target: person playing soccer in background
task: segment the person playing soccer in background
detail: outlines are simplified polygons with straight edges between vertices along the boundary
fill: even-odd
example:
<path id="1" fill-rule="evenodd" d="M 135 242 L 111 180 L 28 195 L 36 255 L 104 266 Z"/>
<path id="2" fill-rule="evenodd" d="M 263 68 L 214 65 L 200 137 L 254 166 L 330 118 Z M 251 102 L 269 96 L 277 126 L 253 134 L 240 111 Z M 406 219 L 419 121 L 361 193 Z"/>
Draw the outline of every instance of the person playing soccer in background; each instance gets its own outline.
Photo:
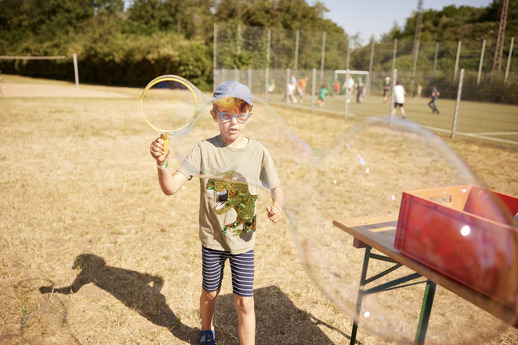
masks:
<path id="1" fill-rule="evenodd" d="M 271 96 L 275 90 L 276 87 L 275 80 L 272 78 L 268 84 L 268 101 L 270 100 Z"/>
<path id="2" fill-rule="evenodd" d="M 436 105 L 436 102 L 440 93 L 437 88 L 437 85 L 434 84 L 432 90 L 430 103 L 429 101 L 428 106 L 432 109 L 432 113 L 435 113 L 440 114 L 440 113 Z"/>
<path id="3" fill-rule="evenodd" d="M 349 75 L 349 78 L 344 82 L 343 89 L 346 90 L 346 102 L 349 103 L 350 103 L 350 97 L 352 93 L 352 91 L 355 87 L 355 82 L 352 75 Z"/>
<path id="4" fill-rule="evenodd" d="M 394 88 L 394 106 L 392 112 L 392 116 L 394 116 L 396 112 L 396 109 L 399 107 L 402 117 L 404 120 L 406 117 L 405 111 L 404 109 L 404 105 L 406 92 L 404 88 L 401 84 L 399 80 L 397 80 L 396 85 Z"/>
<path id="5" fill-rule="evenodd" d="M 391 85 L 390 81 L 390 77 L 386 76 L 384 80 L 382 89 L 383 93 L 383 103 L 386 103 L 388 99 L 388 94 L 390 90 L 390 85 Z"/>
<path id="6" fill-rule="evenodd" d="M 308 78 L 309 77 L 305 76 L 297 81 L 297 93 L 298 101 L 301 103 L 303 103 L 303 96 L 304 96 Z"/>
<path id="7" fill-rule="evenodd" d="M 200 141 L 190 152 L 176 172 L 172 173 L 165 168 L 168 156 L 164 148 L 164 141 L 159 137 L 150 144 L 150 153 L 157 163 L 158 180 L 164 194 L 169 195 L 175 194 L 184 184 L 194 176 L 199 175 L 201 192 L 199 218 L 199 236 L 202 244 L 203 278 L 200 306 L 202 325 L 200 336 L 200 344 L 215 344 L 214 322 L 215 302 L 221 288 L 225 259 L 229 259 L 230 263 L 235 306 L 238 314 L 238 328 L 240 344 L 245 345 L 255 344 L 255 318 L 253 292 L 255 231 L 256 224 L 255 211 L 255 202 L 260 184 L 267 186 L 271 191 L 273 203 L 266 207 L 268 218 L 275 223 L 281 219 L 283 199 L 283 192 L 277 172 L 269 152 L 258 142 L 245 135 L 246 124 L 252 114 L 253 102 L 250 90 L 247 86 L 235 81 L 221 83 L 217 88 L 212 99 L 213 108 L 210 113 L 214 121 L 218 123 L 220 133 L 214 137 Z M 226 210 L 226 205 L 239 198 L 239 205 Z M 217 172 L 218 176 L 211 176 L 211 172 Z"/>
<path id="8" fill-rule="evenodd" d="M 358 78 L 358 82 L 356 85 L 356 102 L 360 104 L 361 104 L 363 100 L 363 96 L 364 88 L 363 83 L 361 78 Z"/>
<path id="9" fill-rule="evenodd" d="M 335 91 L 334 96 L 337 97 L 339 95 L 340 91 L 340 85 L 338 81 L 339 80 L 335 80 L 333 87 L 334 85 L 334 93 Z"/>
<path id="10" fill-rule="evenodd" d="M 319 96 L 317 100 L 317 105 L 318 103 L 320 107 L 324 107 L 325 97 L 326 96 L 328 91 L 325 87 L 325 85 L 322 85 L 319 91 Z"/>

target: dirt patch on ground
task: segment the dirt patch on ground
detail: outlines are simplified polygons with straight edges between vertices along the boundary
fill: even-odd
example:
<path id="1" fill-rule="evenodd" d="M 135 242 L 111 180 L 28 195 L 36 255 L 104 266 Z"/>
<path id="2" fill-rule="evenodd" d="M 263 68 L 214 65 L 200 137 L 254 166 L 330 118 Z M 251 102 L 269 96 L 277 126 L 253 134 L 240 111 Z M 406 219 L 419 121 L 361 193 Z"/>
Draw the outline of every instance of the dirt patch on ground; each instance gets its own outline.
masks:
<path id="1" fill-rule="evenodd" d="M 1 86 L 3 97 L 22 97 L 39 98 L 37 97 L 45 98 L 49 97 L 70 98 L 130 98 L 130 96 L 123 93 L 95 90 L 87 86 L 80 86 L 77 88 L 74 84 L 66 85 L 40 84 L 16 83 L 2 83 Z"/>

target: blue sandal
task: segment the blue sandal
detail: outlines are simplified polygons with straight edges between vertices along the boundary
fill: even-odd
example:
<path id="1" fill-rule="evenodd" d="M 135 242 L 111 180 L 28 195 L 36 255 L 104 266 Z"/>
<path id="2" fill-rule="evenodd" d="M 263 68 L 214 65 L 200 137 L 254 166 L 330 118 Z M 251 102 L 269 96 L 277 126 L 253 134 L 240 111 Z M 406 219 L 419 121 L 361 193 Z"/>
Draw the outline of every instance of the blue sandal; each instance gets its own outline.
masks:
<path id="1" fill-rule="evenodd" d="M 200 345 L 217 345 L 214 338 L 214 334 L 212 330 L 201 330 L 200 333 Z"/>

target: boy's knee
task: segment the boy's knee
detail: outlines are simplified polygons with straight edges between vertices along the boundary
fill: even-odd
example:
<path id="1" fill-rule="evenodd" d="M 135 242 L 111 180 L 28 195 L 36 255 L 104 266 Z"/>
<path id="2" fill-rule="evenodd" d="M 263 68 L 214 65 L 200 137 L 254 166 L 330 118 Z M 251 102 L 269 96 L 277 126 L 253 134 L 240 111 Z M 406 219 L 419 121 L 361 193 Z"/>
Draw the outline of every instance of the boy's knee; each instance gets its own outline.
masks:
<path id="1" fill-rule="evenodd" d="M 220 290 L 219 289 L 214 291 L 207 291 L 203 289 L 202 290 L 202 298 L 206 299 L 207 300 L 211 300 L 209 301 L 215 300 L 218 295 Z"/>
<path id="2" fill-rule="evenodd" d="M 237 295 L 236 294 L 234 299 L 236 310 L 239 312 L 249 313 L 254 311 L 254 301 L 253 297 L 246 297 L 242 296 Z"/>

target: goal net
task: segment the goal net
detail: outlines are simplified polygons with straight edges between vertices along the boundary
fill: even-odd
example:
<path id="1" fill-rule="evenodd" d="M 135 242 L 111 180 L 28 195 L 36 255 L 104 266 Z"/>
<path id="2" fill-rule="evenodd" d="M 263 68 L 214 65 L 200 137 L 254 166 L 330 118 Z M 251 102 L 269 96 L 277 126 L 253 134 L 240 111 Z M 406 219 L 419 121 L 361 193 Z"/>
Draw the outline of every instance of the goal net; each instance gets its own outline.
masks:
<path id="1" fill-rule="evenodd" d="M 367 95 L 369 91 L 370 87 L 370 75 L 369 71 L 351 70 L 334 70 L 334 82 L 338 82 L 340 86 L 340 94 L 344 94 L 351 84 L 353 88 L 350 94 L 354 95 L 357 86 L 360 85 L 363 87 L 363 95 Z M 353 85 L 351 81 L 347 82 L 348 77 L 354 81 Z"/>

